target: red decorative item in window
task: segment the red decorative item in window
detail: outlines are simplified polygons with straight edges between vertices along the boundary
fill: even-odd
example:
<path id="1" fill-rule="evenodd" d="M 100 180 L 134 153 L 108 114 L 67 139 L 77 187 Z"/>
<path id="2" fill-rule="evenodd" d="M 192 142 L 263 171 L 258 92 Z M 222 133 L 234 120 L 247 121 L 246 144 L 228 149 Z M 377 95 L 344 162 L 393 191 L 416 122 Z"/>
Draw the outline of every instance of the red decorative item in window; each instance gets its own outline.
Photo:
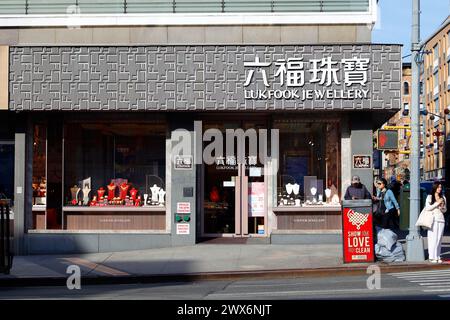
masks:
<path id="1" fill-rule="evenodd" d="M 116 186 L 113 182 L 111 183 L 107 186 L 108 190 L 108 200 L 110 200 L 110 201 L 114 199 L 115 198 L 115 194 Z"/>
<path id="2" fill-rule="evenodd" d="M 98 199 L 102 199 L 103 198 L 106 191 L 103 187 L 100 187 L 98 191 L 97 190 L 98 198 Z"/>
<path id="3" fill-rule="evenodd" d="M 210 196 L 210 201 L 215 202 L 219 202 L 220 198 L 219 191 L 217 187 L 215 186 L 213 186 L 209 196 Z"/>
<path id="4" fill-rule="evenodd" d="M 120 198 L 121 200 L 125 200 L 127 196 L 128 192 L 129 186 L 128 184 L 124 182 L 124 183 L 121 184 L 120 189 Z"/>
<path id="5" fill-rule="evenodd" d="M 141 196 L 138 196 L 136 200 L 135 201 L 135 206 L 141 206 Z"/>
<path id="6" fill-rule="evenodd" d="M 135 201 L 137 197 L 138 190 L 133 187 L 130 191 L 130 195 L 132 200 Z"/>

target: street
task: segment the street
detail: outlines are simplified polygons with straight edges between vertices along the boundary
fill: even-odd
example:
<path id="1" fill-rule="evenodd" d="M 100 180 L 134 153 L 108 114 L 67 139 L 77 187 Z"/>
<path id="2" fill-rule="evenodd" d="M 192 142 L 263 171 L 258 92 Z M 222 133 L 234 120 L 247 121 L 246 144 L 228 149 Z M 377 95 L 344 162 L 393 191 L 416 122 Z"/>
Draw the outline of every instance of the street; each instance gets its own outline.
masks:
<path id="1" fill-rule="evenodd" d="M 277 300 L 340 299 L 429 299 L 438 300 L 450 298 L 450 270 L 427 271 L 382 274 L 380 289 L 367 289 L 367 280 L 370 275 L 364 276 L 323 277 L 311 278 L 302 277 L 289 279 L 252 280 L 226 281 L 208 281 L 185 283 L 181 282 L 150 284 L 124 285 L 116 285 L 82 286 L 80 290 L 69 290 L 63 287 L 0 288 L 0 299 L 90 299 L 113 300 L 120 299 L 147 300 L 243 300 Z"/>

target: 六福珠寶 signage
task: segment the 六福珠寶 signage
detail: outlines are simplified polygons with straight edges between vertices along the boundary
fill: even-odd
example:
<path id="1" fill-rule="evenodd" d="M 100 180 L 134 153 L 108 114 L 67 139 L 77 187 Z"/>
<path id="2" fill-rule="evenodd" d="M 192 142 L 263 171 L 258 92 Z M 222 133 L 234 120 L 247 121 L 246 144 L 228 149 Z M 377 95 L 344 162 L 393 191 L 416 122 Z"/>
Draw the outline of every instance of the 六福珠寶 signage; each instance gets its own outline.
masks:
<path id="1" fill-rule="evenodd" d="M 248 69 L 246 73 L 246 79 L 244 85 L 245 99 L 252 99 L 260 100 L 281 99 L 316 100 L 353 99 L 368 99 L 370 90 L 366 88 L 352 88 L 353 85 L 365 86 L 368 81 L 368 74 L 370 59 L 354 57 L 350 59 L 342 59 L 339 61 L 334 61 L 330 56 L 320 59 L 313 59 L 304 62 L 302 57 L 297 57 L 276 60 L 275 65 L 274 79 L 281 88 L 279 89 L 271 89 L 267 69 L 272 66 L 273 62 L 261 62 L 258 55 L 253 62 L 244 62 L 244 66 Z M 250 84 L 256 79 L 256 73 L 260 73 L 260 78 L 264 86 L 264 89 L 247 89 Z M 322 89 L 303 89 L 305 82 L 322 86 Z M 344 89 L 328 89 L 333 85 L 340 85 L 344 84 Z M 338 76 L 343 73 L 343 80 Z M 305 68 L 309 65 L 309 69 Z"/>

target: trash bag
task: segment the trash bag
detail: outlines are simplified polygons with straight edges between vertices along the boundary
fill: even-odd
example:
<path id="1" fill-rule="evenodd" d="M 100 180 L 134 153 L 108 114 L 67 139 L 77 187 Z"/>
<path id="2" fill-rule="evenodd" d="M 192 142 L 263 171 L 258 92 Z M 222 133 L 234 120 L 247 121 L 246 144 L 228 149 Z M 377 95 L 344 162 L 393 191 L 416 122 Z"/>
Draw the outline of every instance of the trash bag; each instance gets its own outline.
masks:
<path id="1" fill-rule="evenodd" d="M 388 249 L 389 250 L 391 250 L 396 243 L 398 238 L 396 234 L 389 229 L 380 229 L 377 233 L 377 244 Z"/>
<path id="2" fill-rule="evenodd" d="M 392 249 L 393 250 L 388 250 L 387 248 L 376 245 L 375 248 L 375 253 L 378 260 L 385 262 L 400 262 L 405 261 L 405 256 L 403 248 L 400 242 L 397 242 Z"/>
<path id="3" fill-rule="evenodd" d="M 377 243 L 375 246 L 375 255 L 379 261 L 388 262 L 400 262 L 405 261 L 405 256 L 404 252 L 403 247 L 399 241 L 397 241 L 397 235 L 389 229 L 377 229 Z"/>

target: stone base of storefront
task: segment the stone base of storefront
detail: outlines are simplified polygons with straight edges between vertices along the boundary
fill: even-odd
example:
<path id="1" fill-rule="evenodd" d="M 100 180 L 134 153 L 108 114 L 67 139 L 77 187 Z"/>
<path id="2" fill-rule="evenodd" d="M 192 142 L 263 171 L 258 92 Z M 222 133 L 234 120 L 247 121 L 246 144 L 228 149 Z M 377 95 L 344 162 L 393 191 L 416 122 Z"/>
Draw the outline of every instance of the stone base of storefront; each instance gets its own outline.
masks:
<path id="1" fill-rule="evenodd" d="M 80 233 L 60 232 L 49 233 L 48 230 L 44 233 L 28 233 L 26 236 L 28 247 L 28 254 L 64 254 L 87 253 L 113 252 L 133 250 L 141 250 L 168 247 L 172 246 L 171 239 L 171 235 L 167 233 L 122 233 L 118 234 L 112 233 Z"/>
<path id="2" fill-rule="evenodd" d="M 319 231 L 297 232 L 285 230 L 274 230 L 271 235 L 271 244 L 305 244 L 309 245 L 320 244 L 342 244 L 342 234 L 340 230 Z"/>
<path id="3" fill-rule="evenodd" d="M 28 233 L 25 237 L 28 247 L 27 254 L 31 255 L 40 254 L 68 254 L 114 252 L 137 250 L 142 250 L 171 247 L 177 245 L 172 242 L 172 235 L 168 233 L 157 233 L 137 232 L 123 233 L 101 232 L 92 233 L 87 231 L 83 232 L 58 231 L 52 232 L 48 230 L 44 232 L 35 231 Z M 305 244 L 309 245 L 320 244 L 338 244 L 342 243 L 342 235 L 339 230 L 327 231 L 294 232 L 285 230 L 274 230 L 270 237 L 266 238 L 262 238 L 257 241 L 247 241 L 246 244 L 272 244 L 277 245 L 292 244 L 301 245 Z"/>

